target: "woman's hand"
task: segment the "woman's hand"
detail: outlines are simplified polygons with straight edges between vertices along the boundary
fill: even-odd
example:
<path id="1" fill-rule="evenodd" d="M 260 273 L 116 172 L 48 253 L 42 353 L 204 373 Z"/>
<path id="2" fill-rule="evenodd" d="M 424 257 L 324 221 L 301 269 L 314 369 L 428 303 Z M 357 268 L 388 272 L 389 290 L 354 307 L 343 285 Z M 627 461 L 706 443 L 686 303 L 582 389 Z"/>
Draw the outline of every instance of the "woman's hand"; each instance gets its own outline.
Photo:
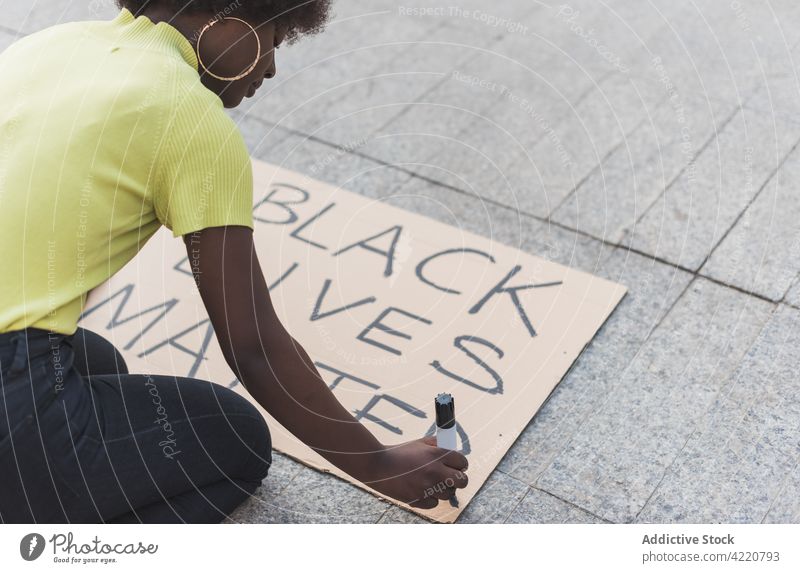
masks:
<path id="1" fill-rule="evenodd" d="M 370 468 L 369 473 L 362 482 L 381 493 L 417 508 L 429 509 L 437 506 L 439 500 L 447 500 L 452 496 L 456 488 L 464 488 L 469 481 L 465 473 L 468 466 L 467 458 L 459 452 L 436 447 L 436 437 L 429 436 L 393 446 L 386 446 Z"/>
<path id="2" fill-rule="evenodd" d="M 193 274 L 227 364 L 258 403 L 282 426 L 332 464 L 385 495 L 420 508 L 434 508 L 440 499 L 448 499 L 454 488 L 465 487 L 467 460 L 462 454 L 436 447 L 433 436 L 394 446 L 385 446 L 339 402 L 302 346 L 286 331 L 275 312 L 253 243 L 252 229 L 240 226 L 208 228 L 184 237 Z"/>

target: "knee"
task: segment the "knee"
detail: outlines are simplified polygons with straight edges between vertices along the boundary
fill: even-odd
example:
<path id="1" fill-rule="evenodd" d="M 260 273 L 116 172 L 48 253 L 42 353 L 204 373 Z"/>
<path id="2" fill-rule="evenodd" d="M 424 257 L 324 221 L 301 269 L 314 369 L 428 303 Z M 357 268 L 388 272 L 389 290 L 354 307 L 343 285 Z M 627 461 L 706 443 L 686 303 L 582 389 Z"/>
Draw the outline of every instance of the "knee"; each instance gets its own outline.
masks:
<path id="1" fill-rule="evenodd" d="M 260 483 L 266 477 L 272 463 L 272 442 L 270 429 L 260 410 L 246 398 L 230 389 L 217 384 L 209 383 L 207 387 L 215 396 L 214 400 L 219 405 L 220 411 L 227 420 L 227 424 L 231 430 L 230 453 L 236 452 L 235 456 L 236 460 L 234 472 L 239 473 L 238 477 L 247 481 Z"/>
<path id="2" fill-rule="evenodd" d="M 263 481 L 267 476 L 272 463 L 272 444 L 270 430 L 265 420 L 262 416 L 260 419 L 262 427 L 261 434 L 259 438 L 260 453 L 257 460 L 255 471 L 258 481 Z"/>
<path id="3" fill-rule="evenodd" d="M 260 483 L 267 475 L 272 462 L 272 446 L 271 433 L 267 423 L 258 408 L 243 397 L 231 391 L 227 391 L 225 407 L 226 413 L 240 445 L 244 452 L 241 474 L 243 478 Z"/>
<path id="4" fill-rule="evenodd" d="M 245 466 L 242 473 L 244 478 L 260 484 L 267 476 L 272 463 L 272 447 L 271 434 L 267 423 L 257 410 L 253 408 L 255 416 L 246 418 L 246 428 L 240 436 L 248 445 Z"/>

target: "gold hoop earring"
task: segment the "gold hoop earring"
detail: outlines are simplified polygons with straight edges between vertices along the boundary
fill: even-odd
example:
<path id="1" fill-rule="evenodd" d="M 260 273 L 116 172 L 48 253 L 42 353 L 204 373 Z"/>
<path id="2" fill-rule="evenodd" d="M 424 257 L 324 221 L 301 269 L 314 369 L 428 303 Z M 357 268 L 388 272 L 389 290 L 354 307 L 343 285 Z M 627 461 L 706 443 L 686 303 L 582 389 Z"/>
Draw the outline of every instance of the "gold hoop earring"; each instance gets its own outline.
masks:
<path id="1" fill-rule="evenodd" d="M 223 18 L 219 19 L 214 19 L 203 27 L 197 39 L 196 48 L 198 61 L 207 74 L 219 80 L 232 82 L 244 78 L 255 69 L 261 56 L 261 45 L 260 40 L 256 31 L 249 23 L 241 19 L 233 17 Z M 248 26 L 255 36 L 257 41 L 257 58 L 249 68 L 244 72 L 236 76 L 230 77 L 225 77 L 217 75 L 210 71 L 203 62 L 200 53 L 200 45 L 203 34 L 221 20 L 236 20 Z"/>

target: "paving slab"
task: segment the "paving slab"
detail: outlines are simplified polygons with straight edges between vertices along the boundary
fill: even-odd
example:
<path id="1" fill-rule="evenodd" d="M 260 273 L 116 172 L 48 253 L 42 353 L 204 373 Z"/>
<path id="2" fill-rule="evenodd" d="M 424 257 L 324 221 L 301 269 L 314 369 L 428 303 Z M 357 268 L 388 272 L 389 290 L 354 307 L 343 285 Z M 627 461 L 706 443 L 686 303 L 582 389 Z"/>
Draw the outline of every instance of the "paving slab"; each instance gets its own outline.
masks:
<path id="1" fill-rule="evenodd" d="M 474 60 L 486 57 L 485 49 L 497 40 L 489 35 L 463 34 L 463 38 L 447 30 L 452 27 L 462 26 L 469 21 L 450 18 L 445 20 L 423 37 L 412 42 L 377 42 L 366 53 L 375 62 L 372 71 L 360 81 L 344 86 L 346 93 L 340 94 L 333 92 L 322 101 L 326 116 L 321 120 L 312 114 L 293 124 L 297 129 L 337 143 L 351 137 L 354 132 L 366 135 L 388 123 L 402 112 L 404 107 L 425 97 L 448 79 L 452 71 L 460 69 L 464 62 L 466 67 L 475 66 Z M 449 89 L 445 88 L 437 100 L 452 103 L 453 94 L 448 93 Z"/>
<path id="2" fill-rule="evenodd" d="M 229 520 L 234 523 L 259 523 L 265 514 L 277 514 L 277 506 L 273 501 L 276 496 L 280 495 L 296 476 L 305 466 L 276 451 L 272 451 L 273 460 L 267 477 L 251 498 L 238 507 L 231 515 Z"/>
<path id="3" fill-rule="evenodd" d="M 364 153 L 386 162 L 419 163 L 421 172 L 423 165 L 440 163 L 439 156 L 450 157 L 456 146 L 464 147 L 460 134 L 477 118 L 482 117 L 488 108 L 502 104 L 502 95 L 496 85 L 474 74 L 484 68 L 490 68 L 494 58 L 491 54 L 477 52 L 464 64 L 443 75 L 434 88 L 426 92 L 412 103 L 395 110 L 395 116 L 377 132 L 364 148 Z"/>
<path id="4" fill-rule="evenodd" d="M 776 58 L 765 71 L 760 85 L 753 95 L 745 104 L 746 106 L 781 118 L 782 121 L 797 121 L 800 116 L 800 75 L 797 70 L 800 65 L 800 42 L 791 49 L 791 51 Z"/>
<path id="5" fill-rule="evenodd" d="M 781 121 L 768 115 L 745 108 L 738 111 L 719 133 L 717 139 L 700 154 L 696 162 L 679 177 L 635 224 L 624 231 L 622 241 L 641 251 L 693 270 L 699 269 L 706 259 L 780 165 L 800 138 L 800 125 Z"/>
<path id="6" fill-rule="evenodd" d="M 528 148 L 522 140 L 525 153 L 513 155 L 502 171 L 507 175 L 511 188 L 519 191 L 516 196 L 523 211 L 542 217 L 549 216 L 569 195 L 603 160 L 606 156 L 625 140 L 626 136 L 653 112 L 665 97 L 664 93 L 651 84 L 637 81 L 626 75 L 613 74 L 598 84 L 597 88 L 575 106 L 574 110 L 549 129 L 545 138 L 536 137 L 536 143 Z M 500 201 L 509 200 L 501 196 Z"/>
<path id="7" fill-rule="evenodd" d="M 71 0 L 33 0 L 29 2 L 20 2 L 16 0 L 0 0 L 0 11 L 3 15 L 3 25 L 8 26 L 20 32 L 27 34 L 58 24 L 74 21 L 91 20 L 104 20 L 112 18 L 118 14 L 119 9 L 113 0 L 91 0 L 87 2 Z"/>
<path id="8" fill-rule="evenodd" d="M 464 511 L 459 517 L 457 523 L 504 523 L 522 500 L 530 489 L 528 485 L 515 479 L 500 471 L 495 470 L 490 476 Z"/>
<path id="9" fill-rule="evenodd" d="M 364 72 L 354 73 L 348 61 L 351 57 L 347 56 L 321 74 L 312 68 L 305 71 L 261 98 L 264 105 L 255 104 L 250 108 L 260 117 L 278 122 L 282 126 L 297 130 L 328 141 L 341 144 L 354 138 L 366 137 L 401 113 L 403 109 L 439 84 L 458 61 L 470 56 L 461 47 L 434 42 L 418 42 L 406 44 L 378 44 L 362 52 L 372 63 L 364 66 Z M 344 66 L 349 70 L 343 73 L 338 66 Z M 273 101 L 277 95 L 278 102 Z"/>
<path id="10" fill-rule="evenodd" d="M 563 115 L 573 111 L 574 104 L 608 74 L 590 74 L 541 33 L 551 31 L 557 10 L 552 6 L 542 6 L 530 15 L 528 30 L 516 33 L 507 33 L 486 52 L 469 59 L 452 72 L 448 82 L 426 95 L 426 102 L 437 103 L 438 107 L 414 106 L 378 133 L 379 140 L 369 146 L 368 153 L 387 161 L 396 152 L 394 135 L 414 133 L 418 135 L 400 138 L 401 146 L 415 151 L 417 156 L 426 156 L 426 160 L 418 160 L 420 173 L 429 176 L 428 166 L 450 173 L 442 182 L 455 187 L 483 188 L 504 186 L 505 173 L 513 160 L 526 154 L 535 142 L 547 135 Z M 475 117 L 466 128 L 463 123 L 471 112 L 485 117 Z M 607 98 L 613 102 L 618 96 L 612 89 Z M 469 89 L 451 89 L 459 82 Z M 458 114 L 460 108 L 467 108 L 468 114 Z M 584 9 L 594 8 L 586 2 Z"/>
<path id="11" fill-rule="evenodd" d="M 286 132 L 278 126 L 275 133 L 285 133 L 286 137 L 275 145 L 259 145 L 253 157 L 292 170 L 297 171 L 330 184 L 340 186 L 346 190 L 377 198 L 392 194 L 394 190 L 405 184 L 412 176 L 405 172 L 350 152 L 345 149 L 322 143 L 295 133 Z M 360 143 L 355 140 L 349 147 L 356 150 Z M 262 124 L 266 133 L 273 128 L 268 124 Z"/>
<path id="12" fill-rule="evenodd" d="M 701 270 L 702 274 L 778 302 L 782 299 L 800 272 L 800 198 L 796 188 L 800 182 L 800 150 L 795 149 L 749 207 L 713 253 Z"/>
<path id="13" fill-rule="evenodd" d="M 407 524 L 430 525 L 434 523 L 427 520 L 412 512 L 403 509 L 397 506 L 392 506 L 381 516 L 377 523 L 382 524 Z"/>
<path id="14" fill-rule="evenodd" d="M 523 67 L 519 62 L 490 53 L 481 53 L 454 69 L 432 90 L 426 93 L 404 112 L 378 131 L 365 149 L 366 154 L 388 161 L 400 160 L 416 163 L 415 172 L 448 185 L 480 195 L 486 193 L 508 197 L 515 191 L 509 188 L 505 172 L 515 157 L 524 155 L 540 139 L 545 138 L 580 99 L 592 91 L 594 82 L 575 68 L 545 62 L 534 70 Z"/>
<path id="15" fill-rule="evenodd" d="M 590 173 L 606 154 L 623 141 L 626 133 L 634 128 L 664 96 L 650 84 L 640 87 L 625 77 L 612 75 L 597 85 L 585 84 L 583 92 L 573 90 L 574 103 L 554 94 L 553 98 L 529 99 L 512 91 L 506 92 L 500 86 L 501 102 L 487 108 L 457 134 L 448 131 L 445 123 L 433 123 L 433 135 L 427 149 L 433 148 L 436 154 L 430 160 L 416 160 L 420 167 L 414 171 L 424 176 L 541 217 L 546 217 L 586 175 Z M 391 130 L 385 128 L 365 151 L 384 158 L 391 154 Z M 396 129 L 395 134 L 402 129 L 404 116 L 399 116 Z M 387 136 L 381 145 L 378 137 Z"/>
<path id="16" fill-rule="evenodd" d="M 633 227 L 638 218 L 660 197 L 666 187 L 681 173 L 689 167 L 695 156 L 713 140 L 721 126 L 730 119 L 735 107 L 731 104 L 717 99 L 691 95 L 685 97 L 676 92 L 665 90 L 669 97 L 624 140 L 551 216 L 555 221 L 613 243 L 620 243 L 626 228 Z"/>
<path id="17" fill-rule="evenodd" d="M 308 67 L 313 67 L 338 55 L 362 52 L 373 40 L 376 26 L 386 22 L 391 15 L 392 7 L 381 1 L 351 0 L 347 2 L 333 2 L 332 7 L 332 15 L 322 33 L 304 37 L 295 43 L 279 49 L 278 56 L 279 71 L 288 76 Z M 410 33 L 416 39 L 416 34 L 412 27 L 395 25 L 396 26 L 383 26 L 384 41 L 408 41 Z M 320 66 L 317 71 L 321 73 L 325 69 Z"/>
<path id="18" fill-rule="evenodd" d="M 278 126 L 258 119 L 252 115 L 241 112 L 237 109 L 225 111 L 234 121 L 237 125 L 246 143 L 251 156 L 256 157 L 263 155 L 269 154 L 271 150 L 279 148 L 279 145 L 292 135 L 290 132 Z"/>
<path id="19" fill-rule="evenodd" d="M 20 36 L 16 34 L 6 30 L 0 28 L 0 52 L 4 51 L 7 47 L 17 40 Z"/>
<path id="20" fill-rule="evenodd" d="M 289 457 L 276 451 L 273 451 L 273 461 L 269 471 L 268 476 L 263 482 L 262 487 L 266 496 L 277 496 L 285 490 L 299 472 L 305 468 L 305 466 Z"/>
<path id="21" fill-rule="evenodd" d="M 332 26 L 338 30 L 333 34 L 339 38 L 351 30 L 354 37 L 339 44 L 325 40 L 325 34 L 312 38 L 304 39 L 286 48 L 284 57 L 283 49 L 279 50 L 276 77 L 254 97 L 244 102 L 240 109 L 288 128 L 306 131 L 343 116 L 343 111 L 335 106 L 353 90 L 360 84 L 370 83 L 370 78 L 395 73 L 404 66 L 404 58 L 388 60 L 383 58 L 390 53 L 396 54 L 403 48 L 410 53 L 426 38 L 430 27 L 441 22 L 425 22 L 428 27 L 420 26 L 419 22 L 399 16 L 396 11 L 378 6 L 372 8 L 362 6 L 363 12 L 344 18 Z M 413 62 L 408 62 L 409 70 L 416 67 Z M 287 68 L 284 74 L 282 64 L 285 60 Z M 353 100 L 356 105 L 364 102 Z"/>
<path id="22" fill-rule="evenodd" d="M 784 300 L 788 304 L 793 306 L 796 308 L 800 308 L 800 276 L 799 274 L 793 285 L 787 293 Z"/>
<path id="23" fill-rule="evenodd" d="M 427 0 L 415 0 L 411 2 L 405 2 L 395 7 L 397 13 L 411 19 L 438 21 L 442 24 L 432 28 L 429 34 L 429 39 L 442 42 L 446 42 L 472 48 L 487 48 L 497 40 L 511 35 L 523 36 L 530 27 L 540 16 L 544 8 L 541 3 L 515 2 L 494 3 L 490 5 L 478 0 L 461 0 L 454 2 L 431 2 Z"/>
<path id="24" fill-rule="evenodd" d="M 15 32 L 23 33 L 23 29 L 30 18 L 35 4 L 27 3 L 23 3 L 13 0 L 0 0 L 0 10 L 4 15 L 2 25 L 6 28 Z"/>
<path id="25" fill-rule="evenodd" d="M 573 62 L 591 76 L 601 76 L 610 71 L 628 72 L 636 59 L 645 48 L 643 40 L 664 25 L 649 6 L 641 4 L 627 6 L 625 2 L 550 2 L 548 7 L 536 13 L 534 21 L 526 36 L 551 45 L 560 55 L 559 60 Z"/>
<path id="26" fill-rule="evenodd" d="M 695 429 L 702 426 L 718 395 L 725 390 L 731 376 L 769 318 L 772 305 L 703 279 L 696 279 L 617 379 L 607 382 L 608 390 L 563 450 L 556 455 L 534 485 L 612 522 L 631 522 L 636 518 Z"/>
<path id="27" fill-rule="evenodd" d="M 262 500 L 274 497 L 282 493 L 295 477 L 305 466 L 289 457 L 277 451 L 273 451 L 273 460 L 267 478 L 265 478 L 260 489 L 260 495 L 254 495 L 251 503 L 257 503 L 258 499 Z"/>
<path id="28" fill-rule="evenodd" d="M 549 103 L 540 101 L 544 97 L 554 97 L 548 92 L 555 92 L 559 99 L 572 102 L 585 91 L 587 85 L 595 85 L 610 74 L 610 70 L 595 71 L 584 68 L 558 45 L 540 34 L 526 33 L 528 34 L 506 34 L 493 44 L 484 54 L 489 58 L 474 65 L 470 62 L 465 62 L 460 69 L 463 74 L 474 76 L 484 81 L 498 83 L 508 87 L 509 91 L 514 91 L 534 101 L 537 107 L 548 107 Z M 532 17 L 538 22 L 542 14 L 537 11 Z"/>
<path id="29" fill-rule="evenodd" d="M 569 229 L 565 229 L 525 215 L 514 209 L 446 189 L 442 191 L 440 186 L 414 178 L 403 188 L 396 193 L 399 206 L 425 214 L 424 209 L 413 199 L 404 202 L 402 196 L 417 197 L 433 205 L 442 205 L 445 216 L 443 220 L 450 220 L 451 225 L 458 226 L 544 259 L 599 275 L 605 260 L 612 256 L 613 247 Z"/>
<path id="30" fill-rule="evenodd" d="M 797 365 L 800 361 L 800 311 L 781 305 L 775 311 L 737 369 L 732 373 L 659 485 L 652 498 L 639 516 L 638 521 L 657 522 L 758 523 L 762 521 L 785 521 L 797 515 L 798 499 L 796 492 L 798 461 L 800 457 L 800 428 L 797 423 L 800 412 L 800 380 L 797 376 Z"/>
<path id="31" fill-rule="evenodd" d="M 391 6 L 397 13 L 409 19 L 424 20 L 433 20 L 479 26 L 481 30 L 492 31 L 509 31 L 506 25 L 508 20 L 512 23 L 529 20 L 531 12 L 535 10 L 540 10 L 544 7 L 542 2 L 533 3 L 525 2 L 505 2 L 488 5 L 480 0 L 461 0 L 447 1 L 415 0 L 405 1 L 401 4 L 385 0 L 381 0 L 382 4 Z"/>
<path id="32" fill-rule="evenodd" d="M 545 524 L 563 524 L 568 523 L 589 524 L 606 523 L 602 519 L 544 491 L 531 487 L 525 496 L 507 519 L 506 523 Z"/>
<path id="33" fill-rule="evenodd" d="M 794 24 L 800 16 L 800 5 L 784 0 L 774 2 L 770 0 L 760 0 L 742 5 L 731 4 L 743 35 L 751 45 L 751 52 L 758 54 L 758 87 L 755 94 L 745 104 L 764 111 L 773 110 L 777 113 L 782 113 L 781 106 L 762 106 L 764 95 L 769 92 L 775 94 L 779 89 L 777 81 L 796 74 L 800 41 L 800 30 Z"/>
<path id="34" fill-rule="evenodd" d="M 453 240 L 459 242 L 461 230 L 478 234 L 509 246 L 521 249 L 538 256 L 542 254 L 541 241 L 536 242 L 536 237 L 542 234 L 546 224 L 509 209 L 438 185 L 412 176 L 405 184 L 387 192 L 385 187 L 379 189 L 381 199 L 387 203 L 443 222 L 453 227 Z"/>
<path id="35" fill-rule="evenodd" d="M 531 485 L 537 485 L 540 477 L 560 453 L 564 451 L 596 414 L 601 404 L 608 399 L 618 382 L 626 373 L 648 339 L 684 291 L 691 280 L 691 275 L 643 256 L 620 249 L 609 251 L 609 247 L 587 248 L 585 241 L 599 242 L 583 238 L 584 244 L 575 241 L 575 236 L 552 226 L 545 240 L 550 246 L 543 252 L 550 252 L 555 260 L 628 286 L 627 295 L 551 395 L 499 464 L 498 468 Z M 581 258 L 581 252 L 596 254 Z"/>
<path id="36" fill-rule="evenodd" d="M 631 73 L 660 82 L 668 81 L 685 94 L 712 95 L 735 104 L 742 104 L 763 83 L 764 71 L 778 57 L 788 53 L 796 37 L 790 26 L 778 25 L 772 15 L 776 3 L 765 0 L 757 0 L 749 3 L 706 3 L 676 2 L 681 7 L 666 18 L 668 25 L 646 38 L 647 52 L 641 60 L 633 65 Z M 797 16 L 797 8 L 781 1 L 779 12 L 783 15 L 779 22 L 792 22 Z M 787 39 L 786 33 L 790 33 L 791 39 Z"/>
<path id="37" fill-rule="evenodd" d="M 384 125 L 390 122 L 408 106 L 429 91 L 435 88 L 445 77 L 442 73 L 409 70 L 397 73 L 388 72 L 345 87 L 343 96 L 325 104 L 324 116 L 318 118 L 310 114 L 298 119 L 294 124 L 294 128 L 325 141 L 345 146 L 349 141 L 369 139 Z"/>
<path id="38" fill-rule="evenodd" d="M 268 493 L 263 485 L 256 490 L 251 498 L 244 502 L 231 513 L 222 523 L 227 524 L 279 523 L 282 516 L 279 506 L 275 504 L 274 497 Z"/>
<path id="39" fill-rule="evenodd" d="M 254 515 L 254 520 L 259 523 L 376 523 L 391 505 L 387 502 L 380 500 L 370 493 L 334 476 L 304 466 L 280 494 L 272 498 L 267 511 Z"/>
<path id="40" fill-rule="evenodd" d="M 800 464 L 796 464 L 793 470 L 787 478 L 782 488 L 762 522 L 765 523 L 778 523 L 795 524 L 800 523 Z"/>
<path id="41" fill-rule="evenodd" d="M 581 261 L 588 267 L 594 266 L 599 256 L 607 256 L 611 249 L 598 242 L 569 231 L 548 228 L 547 223 L 528 217 L 508 208 L 450 189 L 364 157 L 294 134 L 289 134 L 280 144 L 270 147 L 259 146 L 256 158 L 290 169 L 298 171 L 343 188 L 446 223 L 454 227 L 456 233 L 462 229 L 485 236 L 514 247 L 564 263 L 574 265 Z M 560 250 L 554 249 L 552 233 L 560 233 Z"/>

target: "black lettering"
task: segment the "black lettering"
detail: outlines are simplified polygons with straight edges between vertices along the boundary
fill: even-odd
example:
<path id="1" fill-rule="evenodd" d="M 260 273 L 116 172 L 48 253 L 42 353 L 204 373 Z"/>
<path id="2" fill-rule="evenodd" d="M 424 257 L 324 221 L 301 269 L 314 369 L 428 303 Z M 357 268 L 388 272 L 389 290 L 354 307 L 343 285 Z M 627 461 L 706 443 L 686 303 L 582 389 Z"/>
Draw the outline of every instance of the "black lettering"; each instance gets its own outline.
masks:
<path id="1" fill-rule="evenodd" d="M 402 226 L 394 226 L 377 234 L 352 244 L 334 253 L 335 257 L 356 247 L 360 247 L 367 250 L 380 255 L 386 258 L 386 264 L 383 276 L 388 277 L 392 275 L 395 252 L 398 241 L 403 229 Z M 380 249 L 369 244 L 372 241 L 393 232 L 393 237 L 389 249 L 385 250 Z"/>
<path id="2" fill-rule="evenodd" d="M 424 412 L 405 402 L 397 398 L 384 394 L 380 394 L 372 397 L 363 409 L 354 411 L 354 417 L 358 420 L 365 419 L 371 421 L 396 434 L 402 435 L 403 431 L 398 427 L 392 425 L 371 413 L 371 411 L 381 400 L 385 400 L 409 414 L 419 418 L 428 418 Z"/>
<path id="3" fill-rule="evenodd" d="M 511 287 L 505 287 L 504 285 L 521 270 L 521 266 L 517 265 L 495 286 L 475 305 L 469 311 L 470 314 L 477 314 L 485 304 L 494 296 L 500 294 L 508 293 L 517 310 L 520 317 L 527 329 L 531 337 L 535 337 L 537 334 L 528 317 L 516 291 L 556 286 L 562 284 L 562 281 L 558 281 L 547 283 L 534 284 Z"/>
<path id="4" fill-rule="evenodd" d="M 305 222 L 290 233 L 290 236 L 320 249 L 327 250 L 327 246 L 315 242 L 300 236 L 300 232 L 310 225 L 335 206 L 335 203 L 331 203 L 318 212 Z"/>
<path id="5" fill-rule="evenodd" d="M 401 351 L 366 337 L 373 328 L 385 332 L 390 335 L 410 340 L 411 336 L 405 333 L 396 330 L 380 322 L 393 311 L 429 325 L 433 323 L 429 320 L 418 316 L 398 308 L 390 307 L 381 312 L 379 316 L 358 335 L 357 339 L 369 344 L 373 345 L 386 351 L 398 355 L 402 355 Z"/>
<path id="6" fill-rule="evenodd" d="M 491 375 L 495 382 L 494 386 L 488 388 L 452 372 L 443 367 L 437 359 L 430 364 L 435 370 L 453 379 L 490 394 L 503 394 L 503 381 L 502 377 L 479 357 L 464 346 L 463 342 L 474 342 L 487 347 L 494 351 L 501 360 L 505 353 L 499 348 L 490 342 L 479 337 L 475 336 L 464 335 L 454 338 L 454 346 L 463 352 Z"/>
<path id="7" fill-rule="evenodd" d="M 370 382 L 350 374 L 344 372 L 320 362 L 315 362 L 316 367 L 329 371 L 337 375 L 333 382 L 328 386 L 331 390 L 335 389 L 341 381 L 346 379 L 351 380 L 373 389 L 379 389 L 380 387 L 376 384 Z"/>
<path id="8" fill-rule="evenodd" d="M 330 279 L 326 279 L 311 315 L 310 320 L 311 322 L 334 315 L 340 312 L 366 304 L 370 304 L 376 301 L 376 297 L 368 297 L 339 308 L 324 312 L 320 312 L 322 304 L 332 282 Z"/>
<path id="9" fill-rule="evenodd" d="M 416 267 L 416 276 L 424 283 L 440 291 L 452 294 L 459 295 L 463 293 L 454 289 L 450 289 L 436 284 L 425 277 L 423 272 L 425 267 L 432 261 L 440 257 L 458 253 L 471 253 L 480 255 L 495 263 L 495 259 L 489 254 L 476 249 L 466 248 L 454 248 L 434 254 L 422 260 Z"/>
<path id="10" fill-rule="evenodd" d="M 180 260 L 172 269 L 176 271 L 186 275 L 192 277 L 194 276 L 192 270 L 188 264 L 189 260 L 188 256 Z"/>
<path id="11" fill-rule="evenodd" d="M 259 222 L 267 224 L 287 225 L 298 221 L 298 214 L 289 206 L 305 203 L 309 198 L 309 193 L 301 188 L 288 184 L 275 184 L 267 196 L 261 200 L 253 207 L 254 219 Z M 268 219 L 255 213 L 260 209 L 267 204 L 280 207 L 286 214 L 286 218 L 283 220 Z M 300 198 L 279 200 L 272 198 L 279 193 L 286 190 L 295 192 L 300 195 Z"/>
<path id="12" fill-rule="evenodd" d="M 214 330 L 209 319 L 205 319 L 188 328 L 142 352 L 137 356 L 144 357 L 168 345 L 172 346 L 195 358 L 194 362 L 186 375 L 188 377 L 194 377 L 205 359 L 207 350 L 213 336 Z M 200 348 L 196 350 L 191 349 L 177 342 L 181 338 L 190 333 L 203 327 L 205 325 L 206 330 Z"/>
<path id="13" fill-rule="evenodd" d="M 299 264 L 295 262 L 290 266 L 288 270 L 281 275 L 275 282 L 268 286 L 268 290 L 272 290 L 276 288 L 280 284 L 298 268 Z"/>
<path id="14" fill-rule="evenodd" d="M 178 299 L 171 299 L 156 305 L 123 319 L 121 315 L 129 300 L 135 287 L 135 284 L 127 284 L 118 291 L 107 298 L 100 301 L 95 305 L 87 309 L 80 315 L 80 319 L 86 318 L 103 306 L 122 294 L 122 298 L 106 328 L 110 330 L 115 327 L 123 325 L 131 321 L 153 312 L 161 310 L 143 329 L 126 344 L 123 348 L 128 350 L 171 310 L 179 303 Z"/>

